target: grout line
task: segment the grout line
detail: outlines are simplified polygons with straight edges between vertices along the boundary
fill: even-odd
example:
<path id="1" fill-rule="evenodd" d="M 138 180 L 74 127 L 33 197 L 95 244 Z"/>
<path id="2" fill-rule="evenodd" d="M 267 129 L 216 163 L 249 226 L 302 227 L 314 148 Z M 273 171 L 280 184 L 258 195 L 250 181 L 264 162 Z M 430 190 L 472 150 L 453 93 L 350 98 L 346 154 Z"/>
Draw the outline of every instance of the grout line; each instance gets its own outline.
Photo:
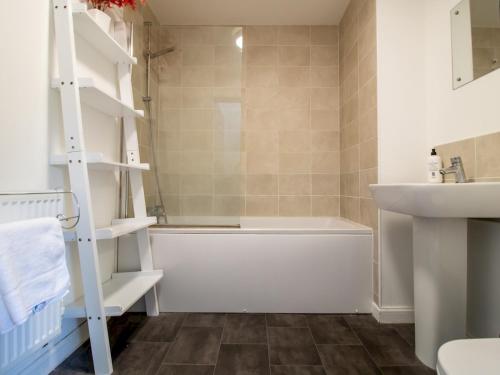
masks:
<path id="1" fill-rule="evenodd" d="M 268 314 L 266 312 L 264 315 L 265 319 L 266 333 L 267 344 L 268 360 L 269 374 L 271 374 L 271 357 L 270 348 L 269 333 L 269 329 L 267 317 Z"/>
<path id="2" fill-rule="evenodd" d="M 228 319 L 228 315 L 229 314 L 225 313 L 225 317 L 224 324 L 222 328 L 221 335 L 219 343 L 219 346 L 216 358 L 216 361 L 214 365 L 213 375 L 215 375 L 218 362 L 220 354 L 223 338 L 224 332 Z"/>

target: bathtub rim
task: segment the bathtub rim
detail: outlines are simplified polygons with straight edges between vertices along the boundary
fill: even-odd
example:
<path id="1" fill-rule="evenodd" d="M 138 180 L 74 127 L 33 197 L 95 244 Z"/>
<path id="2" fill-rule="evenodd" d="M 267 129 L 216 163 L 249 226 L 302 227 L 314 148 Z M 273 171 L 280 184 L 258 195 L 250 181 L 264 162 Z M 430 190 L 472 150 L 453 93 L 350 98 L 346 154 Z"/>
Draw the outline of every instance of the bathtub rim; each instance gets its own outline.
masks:
<path id="1" fill-rule="evenodd" d="M 291 219 L 315 219 L 332 220 L 340 222 L 348 226 L 343 228 L 334 226 L 328 227 L 284 227 L 280 226 L 274 227 L 245 227 L 244 225 L 240 227 L 232 226 L 217 226 L 209 227 L 205 226 L 181 227 L 177 227 L 153 226 L 149 228 L 151 234 L 285 234 L 289 235 L 294 234 L 319 234 L 340 235 L 344 234 L 349 235 L 373 235 L 373 229 L 361 224 L 342 217 L 250 217 L 245 217 L 245 219 L 254 220 L 258 223 L 258 220 L 280 219 L 284 220 Z"/>

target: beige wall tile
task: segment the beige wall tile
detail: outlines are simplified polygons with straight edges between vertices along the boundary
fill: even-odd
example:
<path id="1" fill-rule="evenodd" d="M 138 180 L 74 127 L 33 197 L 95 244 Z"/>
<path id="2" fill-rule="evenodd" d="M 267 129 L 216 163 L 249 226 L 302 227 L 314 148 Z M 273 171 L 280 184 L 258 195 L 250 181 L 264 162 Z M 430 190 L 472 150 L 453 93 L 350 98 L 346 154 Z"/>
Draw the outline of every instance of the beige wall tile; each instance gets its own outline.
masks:
<path id="1" fill-rule="evenodd" d="M 214 195 L 228 195 L 237 196 L 242 195 L 243 190 L 242 183 L 244 180 L 244 176 L 239 174 L 235 175 L 214 175 Z"/>
<path id="2" fill-rule="evenodd" d="M 338 66 L 339 62 L 338 49 L 336 46 L 311 46 L 310 52 L 311 54 L 311 66 Z"/>
<path id="3" fill-rule="evenodd" d="M 191 88 L 182 88 L 182 95 L 180 98 L 183 108 L 189 108 L 206 109 L 213 108 L 214 103 L 213 96 L 213 92 L 212 88 L 206 88 L 195 87 Z"/>
<path id="4" fill-rule="evenodd" d="M 278 195 L 278 179 L 276 175 L 254 175 L 250 174 L 246 176 L 246 195 Z"/>
<path id="5" fill-rule="evenodd" d="M 359 87 L 363 87 L 372 79 L 376 76 L 377 60 L 376 49 L 373 49 L 370 53 L 360 60 L 359 65 Z"/>
<path id="6" fill-rule="evenodd" d="M 213 196 L 180 196 L 180 204 L 181 214 L 187 216 L 213 216 Z"/>
<path id="7" fill-rule="evenodd" d="M 338 27 L 336 26 L 311 26 L 311 44 L 326 45 L 338 45 L 339 40 Z"/>
<path id="8" fill-rule="evenodd" d="M 263 87 L 270 88 L 278 86 L 278 72 L 276 66 L 248 66 L 246 70 L 246 87 Z"/>
<path id="9" fill-rule="evenodd" d="M 245 150 L 249 152 L 265 153 L 266 152 L 279 152 L 278 141 L 278 132 L 264 131 L 249 131 L 245 133 Z"/>
<path id="10" fill-rule="evenodd" d="M 246 49 L 246 61 L 248 65 L 276 65 L 277 61 L 278 52 L 277 47 L 271 46 L 248 46 Z"/>
<path id="11" fill-rule="evenodd" d="M 313 152 L 311 156 L 312 156 L 311 167 L 311 171 L 314 173 L 337 173 L 339 169 L 340 161 L 340 156 L 339 152 Z"/>
<path id="12" fill-rule="evenodd" d="M 374 229 L 377 229 L 378 225 L 378 210 L 374 200 L 370 199 L 366 199 L 362 198 L 360 201 L 360 220 L 361 224 L 365 225 Z"/>
<path id="13" fill-rule="evenodd" d="M 210 66 L 210 67 L 201 66 L 199 67 L 184 67 L 182 70 L 182 83 L 183 87 L 209 87 L 214 86 L 214 68 Z"/>
<path id="14" fill-rule="evenodd" d="M 480 178 L 489 177 L 500 177 L 500 133 L 495 133 L 489 135 L 476 138 L 476 177 Z"/>
<path id="15" fill-rule="evenodd" d="M 278 174 L 278 153 L 259 153 L 247 152 L 247 172 L 250 174 Z"/>
<path id="16" fill-rule="evenodd" d="M 311 195 L 311 175 L 307 174 L 292 174 L 288 175 L 279 175 L 279 196 L 286 195 Z"/>
<path id="17" fill-rule="evenodd" d="M 372 184 L 376 184 L 378 181 L 378 173 L 377 168 L 373 168 L 371 169 L 361 170 L 359 174 L 360 182 L 360 197 L 365 198 L 372 198 L 372 195 L 369 189 L 369 185 Z"/>
<path id="18" fill-rule="evenodd" d="M 271 131 L 278 130 L 280 127 L 280 113 L 279 113 L 273 109 L 259 109 L 261 108 L 254 109 L 250 108 L 247 112 L 246 121 L 246 127 L 248 130 Z"/>
<path id="19" fill-rule="evenodd" d="M 340 212 L 340 198 L 337 196 L 312 196 L 312 216 L 322 216 L 335 217 L 339 216 Z"/>
<path id="20" fill-rule="evenodd" d="M 181 122 L 180 129 L 184 131 L 193 130 L 203 130 L 207 131 L 213 129 L 213 118 L 214 114 L 212 109 L 183 109 L 180 113 L 181 118 Z"/>
<path id="21" fill-rule="evenodd" d="M 367 169 L 376 167 L 378 165 L 378 161 L 377 140 L 372 138 L 370 141 L 364 142 L 360 144 L 360 169 Z"/>
<path id="22" fill-rule="evenodd" d="M 333 110 L 339 108 L 339 92 L 338 88 L 311 88 L 311 109 L 316 110 Z"/>
<path id="23" fill-rule="evenodd" d="M 277 27 L 273 26 L 249 26 L 245 27 L 245 38 L 244 43 L 248 45 L 272 45 L 277 44 Z"/>
<path id="24" fill-rule="evenodd" d="M 378 108 L 374 107 L 366 113 L 359 118 L 359 141 L 364 142 L 372 138 L 377 138 L 377 109 Z"/>
<path id="25" fill-rule="evenodd" d="M 377 106 L 377 85 L 376 78 L 372 78 L 366 85 L 359 89 L 359 113 L 361 116 L 365 114 Z"/>
<path id="26" fill-rule="evenodd" d="M 313 151 L 318 152 L 339 151 L 340 147 L 339 132 L 337 131 L 313 131 L 311 139 L 311 146 Z"/>
<path id="27" fill-rule="evenodd" d="M 279 153 L 279 172 L 284 174 L 285 173 L 307 173 L 311 171 L 311 167 L 312 163 L 311 153 Z"/>
<path id="28" fill-rule="evenodd" d="M 279 196 L 279 216 L 311 216 L 311 196 Z"/>
<path id="29" fill-rule="evenodd" d="M 278 29 L 278 44 L 301 45 L 308 45 L 310 41 L 310 26 L 279 26 Z"/>
<path id="30" fill-rule="evenodd" d="M 340 194 L 340 190 L 339 175 L 337 174 L 312 174 L 312 195 L 319 195 L 317 196 L 323 195 L 328 196 L 332 195 L 336 196 Z"/>
<path id="31" fill-rule="evenodd" d="M 335 65 L 335 67 L 311 67 L 310 82 L 311 87 L 339 87 L 339 74 L 338 69 Z"/>
<path id="32" fill-rule="evenodd" d="M 184 66 L 195 65 L 213 65 L 215 61 L 215 50 L 214 46 L 210 45 L 194 45 L 190 46 L 183 46 L 183 56 L 182 63 Z"/>
<path id="33" fill-rule="evenodd" d="M 307 152 L 311 150 L 311 135 L 309 131 L 279 131 L 279 151 L 282 153 Z"/>
<path id="34" fill-rule="evenodd" d="M 315 130 L 340 130 L 339 120 L 340 122 L 339 114 L 339 110 L 312 110 L 311 113 L 311 128 Z"/>
<path id="35" fill-rule="evenodd" d="M 360 197 L 360 176 L 359 172 L 354 172 L 352 173 L 340 174 L 340 194 L 343 196 L 356 197 Z"/>
<path id="36" fill-rule="evenodd" d="M 310 66 L 310 47 L 294 46 L 279 46 L 279 65 L 284 66 Z"/>
<path id="37" fill-rule="evenodd" d="M 279 111 L 279 130 L 298 130 L 309 129 L 310 119 L 310 111 L 307 109 L 287 109 Z"/>
<path id="38" fill-rule="evenodd" d="M 269 197 L 261 196 L 245 196 L 245 204 L 246 210 L 245 212 L 247 216 L 279 216 L 279 201 L 277 196 L 267 196 Z"/>
<path id="39" fill-rule="evenodd" d="M 219 46 L 214 46 L 214 63 L 217 65 L 242 65 L 242 51 L 238 48 L 232 45 L 228 46 Z"/>
<path id="40" fill-rule="evenodd" d="M 341 109 L 340 119 L 340 123 L 341 129 L 354 121 L 357 121 L 359 117 L 359 101 L 357 95 L 348 100 L 344 100 Z"/>
<path id="41" fill-rule="evenodd" d="M 213 195 L 213 175 L 180 175 L 180 194 L 185 195 Z"/>
<path id="42" fill-rule="evenodd" d="M 340 142 L 341 151 L 359 144 L 360 140 L 360 130 L 357 122 L 355 121 L 342 128 Z"/>
<path id="43" fill-rule="evenodd" d="M 279 86 L 286 87 L 309 87 L 310 83 L 310 69 L 307 67 L 280 67 L 278 71 L 279 79 Z"/>
<path id="44" fill-rule="evenodd" d="M 216 196 L 214 199 L 214 215 L 219 216 L 234 216 L 238 217 L 242 215 L 242 208 L 243 204 L 241 196 Z"/>
<path id="45" fill-rule="evenodd" d="M 359 171 L 360 167 L 360 155 L 359 144 L 341 151 L 341 157 L 340 172 L 341 174 L 352 173 Z"/>
<path id="46" fill-rule="evenodd" d="M 353 221 L 358 222 L 360 221 L 360 200 L 359 198 L 340 196 L 340 216 L 341 216 Z"/>

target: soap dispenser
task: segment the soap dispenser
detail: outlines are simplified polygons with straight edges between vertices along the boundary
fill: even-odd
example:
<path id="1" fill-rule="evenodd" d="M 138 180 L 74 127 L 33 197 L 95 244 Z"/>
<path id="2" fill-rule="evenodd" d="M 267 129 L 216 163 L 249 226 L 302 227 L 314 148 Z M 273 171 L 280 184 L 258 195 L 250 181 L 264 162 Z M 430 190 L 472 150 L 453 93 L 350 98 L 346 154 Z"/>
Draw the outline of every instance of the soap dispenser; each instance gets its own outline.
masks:
<path id="1" fill-rule="evenodd" d="M 431 155 L 429 156 L 428 161 L 428 182 L 431 183 L 442 183 L 443 181 L 443 177 L 440 172 L 440 171 L 442 167 L 442 162 L 441 157 L 437 154 L 436 149 L 432 149 Z"/>

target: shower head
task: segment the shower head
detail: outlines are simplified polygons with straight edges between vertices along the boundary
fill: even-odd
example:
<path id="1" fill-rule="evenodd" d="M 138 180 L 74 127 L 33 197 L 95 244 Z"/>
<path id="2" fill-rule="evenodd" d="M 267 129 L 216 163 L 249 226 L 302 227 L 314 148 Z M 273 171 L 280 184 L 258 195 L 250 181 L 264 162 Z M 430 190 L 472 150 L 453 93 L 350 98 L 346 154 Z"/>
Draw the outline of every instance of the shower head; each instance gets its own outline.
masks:
<path id="1" fill-rule="evenodd" d="M 153 53 L 154 52 L 148 51 L 145 52 L 145 57 L 148 58 L 154 59 L 168 53 L 175 51 L 175 47 L 172 46 Z"/>

